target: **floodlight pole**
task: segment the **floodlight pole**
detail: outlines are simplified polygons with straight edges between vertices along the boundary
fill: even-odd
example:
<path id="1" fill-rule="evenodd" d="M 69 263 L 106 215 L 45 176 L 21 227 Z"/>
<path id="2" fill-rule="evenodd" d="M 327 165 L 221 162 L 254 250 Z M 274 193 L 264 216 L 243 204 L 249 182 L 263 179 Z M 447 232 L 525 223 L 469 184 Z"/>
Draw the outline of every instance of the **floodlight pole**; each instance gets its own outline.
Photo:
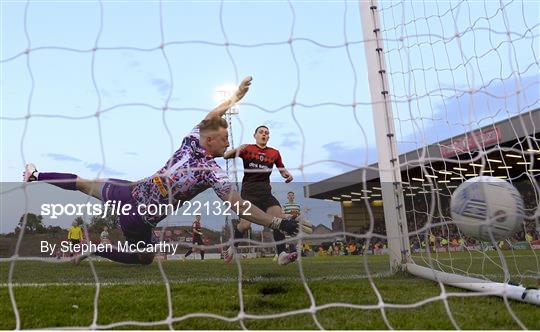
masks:
<path id="1" fill-rule="evenodd" d="M 225 116 L 226 120 L 228 124 L 229 131 L 229 137 L 230 145 L 234 148 L 234 143 L 232 125 L 232 115 L 239 114 L 239 107 L 236 103 L 226 111 Z M 215 91 L 218 93 L 220 103 L 226 100 L 231 96 L 232 92 L 230 90 L 220 89 Z M 233 168 L 233 180 L 235 184 L 236 191 L 239 192 L 239 188 L 236 163 L 236 158 L 232 158 Z M 227 214 L 225 221 L 225 223 L 227 226 L 230 221 L 232 226 L 230 227 L 231 233 L 231 238 L 234 238 L 234 226 L 230 217 Z M 226 159 L 226 173 L 229 174 L 230 172 L 230 159 Z"/>
<path id="2" fill-rule="evenodd" d="M 378 165 L 380 177 L 386 230 L 390 260 L 390 267 L 393 272 L 404 268 L 410 257 L 410 250 L 400 167 L 388 84 L 381 31 L 380 30 L 378 4 L 376 0 L 360 1 L 360 13 L 362 25 L 364 45 L 371 98 L 378 159 Z"/>
<path id="3" fill-rule="evenodd" d="M 239 114 L 239 106 L 236 104 L 230 108 L 226 111 L 225 116 L 229 129 L 229 137 L 230 145 L 234 148 L 234 142 L 232 126 L 232 116 Z M 228 90 L 217 90 L 220 102 L 221 102 L 227 99 L 232 95 L 232 91 Z M 238 179 L 237 172 L 236 162 L 236 158 L 232 158 L 233 168 L 234 169 L 233 174 L 233 179 L 236 186 L 237 191 L 239 191 Z M 226 161 L 226 171 L 228 175 L 230 171 L 230 161 L 228 158 Z"/>

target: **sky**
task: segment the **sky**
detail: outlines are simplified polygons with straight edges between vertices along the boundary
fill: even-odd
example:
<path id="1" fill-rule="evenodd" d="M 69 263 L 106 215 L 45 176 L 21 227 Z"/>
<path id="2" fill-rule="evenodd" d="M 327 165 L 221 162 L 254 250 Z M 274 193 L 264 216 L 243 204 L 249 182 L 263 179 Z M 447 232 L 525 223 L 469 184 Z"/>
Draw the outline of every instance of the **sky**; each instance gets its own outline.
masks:
<path id="1" fill-rule="evenodd" d="M 359 4 L 351 1 L 196 1 L 191 2 L 159 1 L 1 1 L 1 76 L 1 182 L 18 182 L 25 162 L 34 162 L 41 171 L 71 172 L 87 178 L 112 177 L 136 181 L 152 174 L 159 169 L 179 146 L 182 139 L 218 102 L 216 91 L 221 87 L 237 84 L 244 76 L 253 75 L 252 85 L 232 123 L 232 140 L 235 145 L 253 142 L 252 131 L 260 124 L 268 125 L 271 134 L 269 145 L 280 150 L 286 166 L 295 176 L 297 197 L 301 197 L 303 184 L 321 180 L 377 161 L 376 147 Z M 381 24 L 399 152 L 405 152 L 539 107 L 539 3 L 535 1 L 496 1 L 404 2 L 381 2 Z M 338 203 L 302 199 L 301 203 L 310 207 L 313 222 L 329 224 L 328 214 L 341 213 Z M 20 209 L 8 208 L 10 201 L 24 198 L 3 193 L 1 233 L 11 229 Z M 275 190 L 279 200 L 285 201 L 286 186 Z M 208 220 L 208 226 L 219 230 L 222 219 Z M 180 218 L 170 223 L 188 224 L 191 218 Z M 279 174 L 275 171 L 271 180 L 281 182 Z M 45 222 L 68 224 L 68 219 Z M 18 184 L 4 184 L 3 192 Z M 36 212 L 36 204 L 24 208 Z"/>

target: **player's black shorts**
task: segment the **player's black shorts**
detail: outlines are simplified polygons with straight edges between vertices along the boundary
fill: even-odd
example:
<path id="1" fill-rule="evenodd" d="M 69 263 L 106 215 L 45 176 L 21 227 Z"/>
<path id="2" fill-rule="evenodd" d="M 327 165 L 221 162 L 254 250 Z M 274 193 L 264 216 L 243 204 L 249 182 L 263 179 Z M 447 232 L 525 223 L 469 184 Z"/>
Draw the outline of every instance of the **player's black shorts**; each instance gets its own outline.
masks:
<path id="1" fill-rule="evenodd" d="M 266 212 L 269 207 L 276 206 L 281 207 L 279 201 L 273 196 L 271 192 L 271 188 L 270 184 L 264 183 L 259 183 L 253 184 L 247 183 L 243 183 L 242 187 L 241 194 L 242 199 L 250 201 L 254 205 L 263 211 Z"/>
<path id="2" fill-rule="evenodd" d="M 202 236 L 198 235 L 194 235 L 192 241 L 193 244 L 203 245 L 203 241 Z"/>

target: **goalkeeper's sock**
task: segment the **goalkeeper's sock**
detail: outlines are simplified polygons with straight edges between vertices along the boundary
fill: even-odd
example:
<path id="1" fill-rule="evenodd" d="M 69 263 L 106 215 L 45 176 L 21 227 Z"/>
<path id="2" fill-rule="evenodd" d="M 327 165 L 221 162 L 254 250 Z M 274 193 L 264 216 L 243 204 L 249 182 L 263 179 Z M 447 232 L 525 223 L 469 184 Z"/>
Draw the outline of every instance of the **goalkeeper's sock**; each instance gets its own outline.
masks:
<path id="1" fill-rule="evenodd" d="M 99 251 L 95 253 L 95 255 L 109 259 L 116 262 L 127 264 L 141 264 L 140 260 L 139 262 L 138 254 L 136 253 L 125 252 L 119 251 L 117 247 L 113 246 L 112 245 L 113 250 L 111 251 L 103 250 L 105 251 Z"/>
<path id="2" fill-rule="evenodd" d="M 281 231 L 277 230 L 273 230 L 273 237 L 275 242 L 283 241 L 285 238 L 285 236 Z M 282 252 L 286 251 L 286 247 L 285 243 L 279 243 L 281 244 L 276 244 L 276 251 L 278 255 Z"/>
<path id="3" fill-rule="evenodd" d="M 69 173 L 51 173 L 39 172 L 37 178 L 38 181 L 42 181 L 47 182 L 60 188 L 67 190 L 77 190 L 76 185 L 77 175 Z"/>

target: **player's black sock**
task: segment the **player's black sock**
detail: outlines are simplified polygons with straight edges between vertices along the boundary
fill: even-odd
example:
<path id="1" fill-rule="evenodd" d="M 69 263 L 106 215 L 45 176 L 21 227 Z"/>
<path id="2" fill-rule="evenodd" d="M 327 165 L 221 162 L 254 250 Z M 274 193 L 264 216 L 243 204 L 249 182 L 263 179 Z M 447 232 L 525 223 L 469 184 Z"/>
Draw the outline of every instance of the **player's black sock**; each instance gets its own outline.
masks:
<path id="1" fill-rule="evenodd" d="M 281 231 L 277 230 L 273 230 L 273 237 L 275 242 L 282 241 L 285 239 L 285 236 Z M 281 252 L 286 251 L 286 244 L 284 243 L 279 243 L 281 244 L 276 244 L 277 255 L 278 253 L 278 256 Z"/>
<path id="2" fill-rule="evenodd" d="M 201 260 L 204 260 L 204 256 L 205 252 L 201 250 L 200 252 L 201 258 Z"/>
<path id="3" fill-rule="evenodd" d="M 243 237 L 243 232 L 239 231 L 237 227 L 238 226 L 234 226 L 234 239 L 242 239 Z M 239 242 L 235 242 L 234 245 L 236 247 L 240 246 L 239 245 Z"/>

